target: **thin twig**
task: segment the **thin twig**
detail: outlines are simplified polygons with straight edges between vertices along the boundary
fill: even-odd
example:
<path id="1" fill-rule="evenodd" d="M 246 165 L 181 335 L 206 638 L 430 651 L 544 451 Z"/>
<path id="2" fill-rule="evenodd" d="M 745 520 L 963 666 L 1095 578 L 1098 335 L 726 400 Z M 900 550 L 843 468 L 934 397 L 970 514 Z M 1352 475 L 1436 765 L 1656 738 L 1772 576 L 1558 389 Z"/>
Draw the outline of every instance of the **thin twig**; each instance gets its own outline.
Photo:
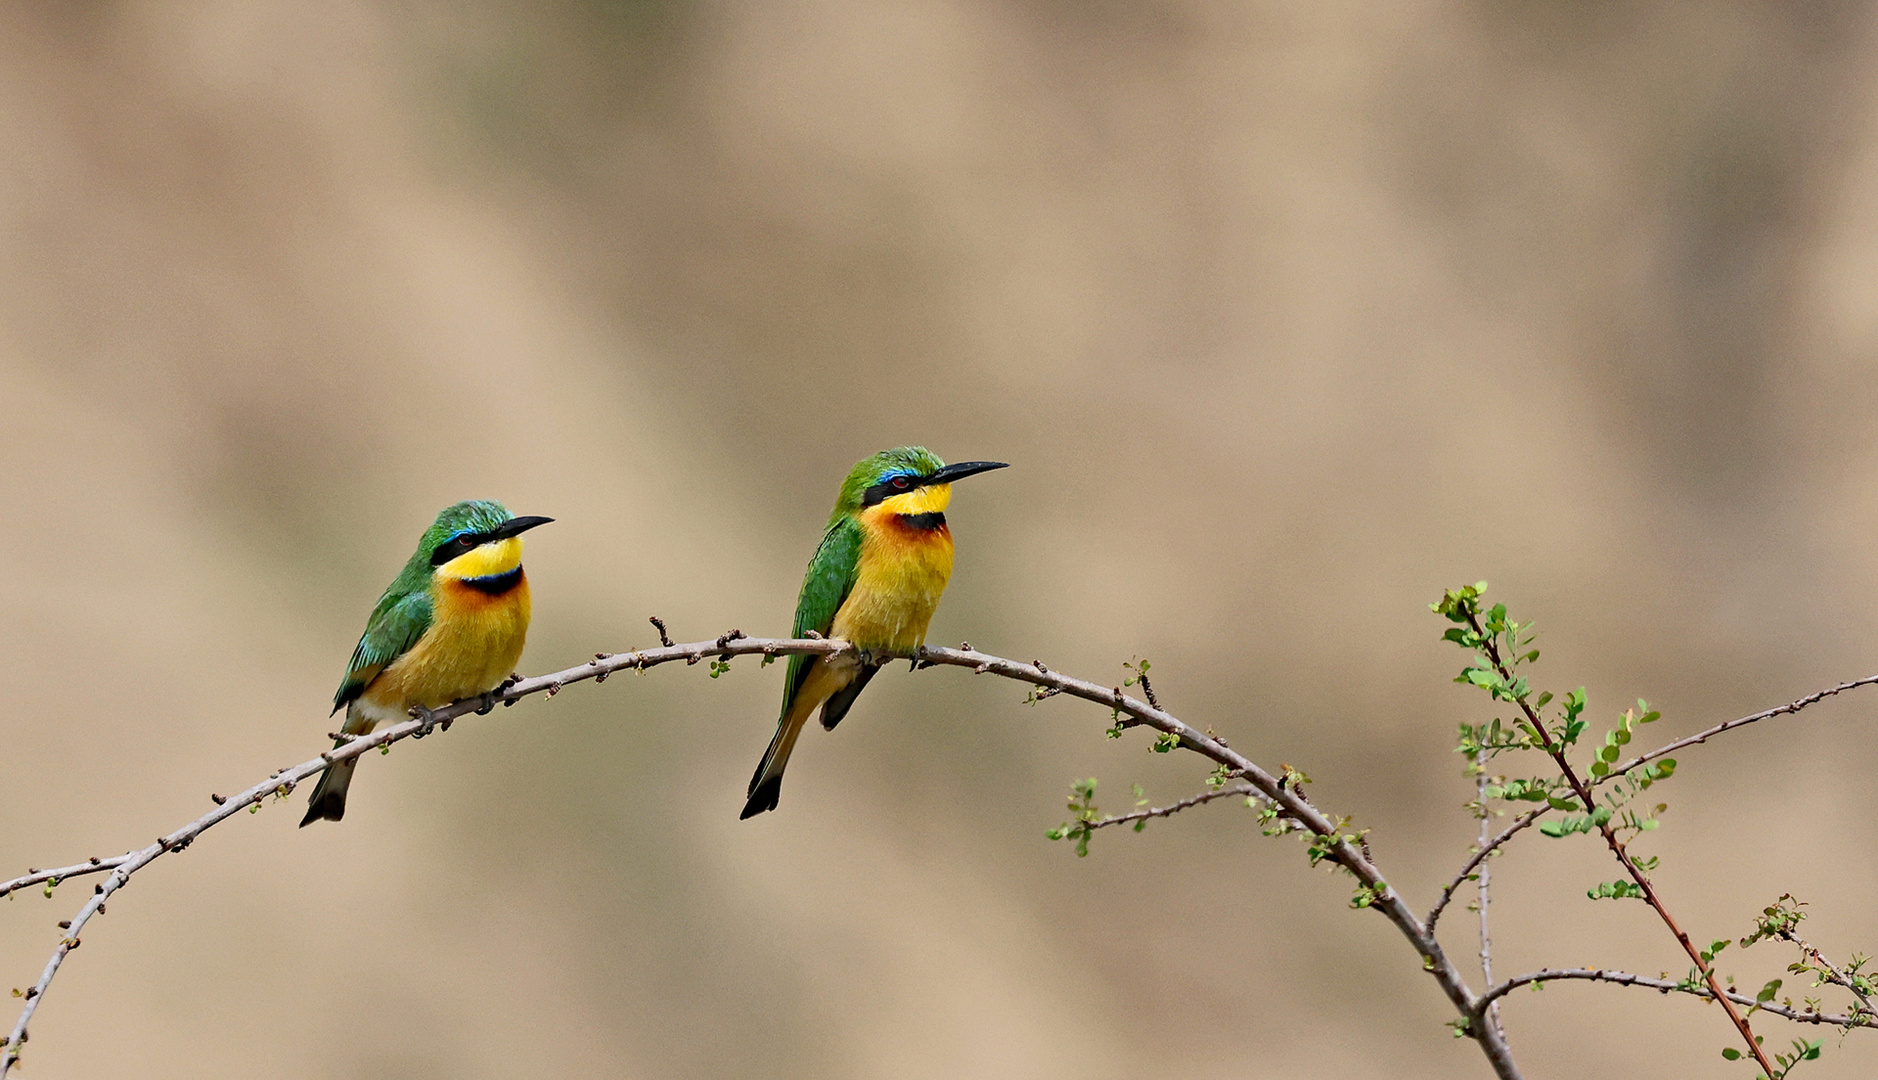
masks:
<path id="1" fill-rule="evenodd" d="M 1488 1008 L 1513 990 L 1526 985 L 1558 980 L 1584 980 L 1642 987 L 1664 993 L 1684 993 L 1706 1000 L 1714 996 L 1707 987 L 1657 978 L 1651 978 L 1609 969 L 1542 969 L 1539 971 L 1519 976 L 1493 987 L 1479 999 L 1481 1008 Z M 1829 1014 L 1758 1002 L 1752 997 L 1733 991 L 1726 991 L 1728 1000 L 1797 1022 L 1852 1028 L 1878 1028 L 1878 1016 Z"/>
<path id="2" fill-rule="evenodd" d="M 1864 1007 L 1865 1014 L 1878 1016 L 1878 1009 L 1874 1009 L 1872 1002 L 1865 992 L 1820 953 L 1818 949 L 1788 929 L 1777 930 L 1778 936 L 1798 946 L 1803 954 L 1811 958 L 1826 976 L 1826 981 L 1844 988 L 1854 995 Z"/>
<path id="3" fill-rule="evenodd" d="M 1787 704 L 1721 723 L 1694 735 L 1678 740 L 1619 765 L 1615 765 L 1608 774 L 1593 783 L 1593 788 L 1615 779 L 1642 765 L 1691 745 L 1704 743 L 1710 738 L 1727 731 L 1781 715 L 1796 713 L 1810 705 L 1852 689 L 1870 685 L 1878 685 L 1878 675 L 1872 675 L 1808 694 Z"/>
<path id="4" fill-rule="evenodd" d="M 1085 699 L 1177 738 L 1179 744 L 1225 767 L 1316 837 L 1326 859 L 1347 869 L 1373 896 L 1371 905 L 1395 925 L 1461 1016 L 1472 1018 L 1477 1014 L 1478 998 L 1432 934 L 1427 931 L 1363 849 L 1296 789 L 1235 750 L 1151 704 L 1123 694 L 1120 689 L 1062 675 L 1037 664 L 1027 664 L 971 650 L 926 647 L 916 651 L 914 661 L 990 673 Z M 182 849 L 204 831 L 273 794 L 286 795 L 299 782 L 319 773 L 328 765 L 407 738 L 427 725 L 415 719 L 385 728 L 278 773 L 217 806 L 215 810 L 124 859 L 80 910 L 31 992 L 0 1060 L 0 1076 L 16 1062 L 32 1017 L 64 959 L 77 944 L 81 930 L 107 898 L 139 870 L 164 854 Z M 506 703 L 534 694 L 558 692 L 564 685 L 602 677 L 616 671 L 717 656 L 796 654 L 830 655 L 854 649 L 839 639 L 726 639 L 618 653 L 559 672 L 516 681 L 492 693 L 491 702 Z M 1478 1043 L 1500 1080 L 1520 1080 L 1521 1074 L 1493 1024 L 1470 1024 L 1466 1033 Z M 476 698 L 433 711 L 430 722 L 458 719 L 477 710 L 483 701 Z"/>
<path id="5" fill-rule="evenodd" d="M 1542 816 L 1550 811 L 1550 807 L 1541 807 L 1524 813 L 1495 837 L 1479 847 L 1444 889 L 1425 920 L 1425 928 L 1432 934 L 1438 920 L 1451 899 L 1461 886 L 1471 878 L 1476 868 L 1486 860 L 1491 854 L 1518 833 L 1533 824 Z"/>
<path id="6" fill-rule="evenodd" d="M 1480 958 L 1484 985 L 1493 986 L 1489 909 L 1490 897 L 1491 862 L 1485 858 L 1478 862 L 1477 895 L 1479 926 Z M 1487 776 L 1483 768 L 1477 775 L 1477 796 L 1479 811 L 1479 845 L 1484 850 L 1490 841 L 1490 816 L 1486 803 Z M 1488 1003 L 1483 1015 L 1504 1036 L 1504 1030 L 1500 1023 L 1497 1003 Z"/>
<path id="7" fill-rule="evenodd" d="M 1767 1077 L 1777 1074 L 1746 1019 L 1728 999 L 1710 965 L 1664 904 L 1651 881 L 1628 855 L 1625 846 L 1607 820 L 1596 826 L 1610 851 L 1642 893 L 1642 897 L 1656 913 L 1688 955 Z M 1553 740 L 1544 722 L 1532 705 L 1528 694 L 1513 698 L 1546 752 L 1550 755 L 1588 814 L 1595 811 L 1596 805 L 1590 788 L 1570 762 L 1565 746 Z M 1504 684 L 1512 685 L 1515 681 L 1510 669 L 1501 656 L 1495 637 L 1484 632 L 1475 608 L 1465 609 L 1468 621 L 1485 654 Z"/>
<path id="8" fill-rule="evenodd" d="M 1209 790 L 1165 806 L 1145 809 L 1117 815 L 1113 815 L 1088 823 L 1091 830 L 1155 818 L 1165 818 L 1183 810 L 1222 798 L 1243 796 L 1248 797 L 1258 797 L 1257 789 L 1248 784 L 1233 787 Z"/>
<path id="9" fill-rule="evenodd" d="M 46 882 L 58 884 L 75 877 L 111 870 L 132 858 L 135 853 L 100 859 L 95 857 L 85 862 L 69 866 L 45 870 L 30 869 L 25 875 L 0 884 L 0 896 L 6 896 L 19 889 Z"/>

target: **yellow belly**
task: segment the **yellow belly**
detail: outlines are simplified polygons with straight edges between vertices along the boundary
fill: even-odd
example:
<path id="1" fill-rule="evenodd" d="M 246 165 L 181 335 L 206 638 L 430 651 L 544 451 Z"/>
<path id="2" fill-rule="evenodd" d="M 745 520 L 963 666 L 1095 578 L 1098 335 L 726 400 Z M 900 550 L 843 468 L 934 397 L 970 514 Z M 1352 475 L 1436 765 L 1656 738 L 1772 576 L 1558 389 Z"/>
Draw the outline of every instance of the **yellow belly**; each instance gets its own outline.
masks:
<path id="1" fill-rule="evenodd" d="M 863 537 L 856 584 L 834 617 L 830 633 L 864 648 L 906 655 L 923 643 L 928 625 L 948 581 L 953 561 L 953 545 L 947 529 L 915 530 L 895 525 L 886 513 L 871 521 L 869 512 L 862 515 Z"/>
<path id="2" fill-rule="evenodd" d="M 360 699 L 380 720 L 405 714 L 414 704 L 433 709 L 489 691 L 513 673 L 523 651 L 531 607 L 526 578 L 500 596 L 490 596 L 456 581 L 440 581 L 433 594 L 433 620 L 427 632 L 368 686 Z"/>

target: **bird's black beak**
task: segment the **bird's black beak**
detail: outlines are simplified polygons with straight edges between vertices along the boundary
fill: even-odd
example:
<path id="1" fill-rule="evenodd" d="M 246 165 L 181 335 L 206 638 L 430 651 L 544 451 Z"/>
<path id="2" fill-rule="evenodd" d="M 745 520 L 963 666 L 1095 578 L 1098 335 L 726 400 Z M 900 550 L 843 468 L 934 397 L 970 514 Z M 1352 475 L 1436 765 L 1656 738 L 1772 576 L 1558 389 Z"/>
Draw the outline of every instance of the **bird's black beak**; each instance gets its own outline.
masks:
<path id="1" fill-rule="evenodd" d="M 524 516 L 509 519 L 492 530 L 488 535 L 491 540 L 500 540 L 515 536 L 530 529 L 554 521 L 552 518 L 540 516 Z"/>
<path id="2" fill-rule="evenodd" d="M 1008 463 L 985 461 L 971 461 L 944 466 L 925 479 L 925 484 L 939 484 L 950 483 L 963 478 L 989 471 L 1008 467 Z"/>

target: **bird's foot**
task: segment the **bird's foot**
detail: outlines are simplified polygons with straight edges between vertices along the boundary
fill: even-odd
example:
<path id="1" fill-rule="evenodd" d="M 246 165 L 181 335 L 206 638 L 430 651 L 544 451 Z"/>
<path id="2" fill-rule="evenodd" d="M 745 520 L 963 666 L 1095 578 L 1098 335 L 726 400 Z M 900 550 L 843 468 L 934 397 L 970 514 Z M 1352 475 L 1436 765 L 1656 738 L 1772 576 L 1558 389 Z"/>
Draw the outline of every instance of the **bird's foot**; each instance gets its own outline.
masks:
<path id="1" fill-rule="evenodd" d="M 874 650 L 857 647 L 857 657 L 860 664 L 865 667 L 876 667 L 890 658 L 877 658 Z"/>
<path id="2" fill-rule="evenodd" d="M 507 685 L 506 681 L 502 686 L 480 695 L 480 705 L 475 711 L 477 715 L 488 715 L 496 705 L 498 691 L 506 689 Z"/>
<path id="3" fill-rule="evenodd" d="M 449 720 L 440 721 L 431 710 L 421 704 L 412 706 L 409 711 L 412 716 L 422 721 L 421 726 L 413 733 L 412 738 L 422 738 L 428 735 L 441 723 L 447 731 Z"/>

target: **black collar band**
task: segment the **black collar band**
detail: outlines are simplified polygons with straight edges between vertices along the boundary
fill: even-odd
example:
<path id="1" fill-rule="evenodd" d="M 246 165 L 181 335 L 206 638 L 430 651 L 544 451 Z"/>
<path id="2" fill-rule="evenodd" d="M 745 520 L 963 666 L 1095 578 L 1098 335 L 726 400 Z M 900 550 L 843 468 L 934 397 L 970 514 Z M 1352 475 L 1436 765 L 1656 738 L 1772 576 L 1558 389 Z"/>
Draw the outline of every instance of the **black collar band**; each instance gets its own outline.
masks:
<path id="1" fill-rule="evenodd" d="M 502 595 L 513 589 L 522 580 L 522 569 L 519 565 L 509 571 L 498 574 L 458 579 L 461 583 L 489 595 Z"/>

